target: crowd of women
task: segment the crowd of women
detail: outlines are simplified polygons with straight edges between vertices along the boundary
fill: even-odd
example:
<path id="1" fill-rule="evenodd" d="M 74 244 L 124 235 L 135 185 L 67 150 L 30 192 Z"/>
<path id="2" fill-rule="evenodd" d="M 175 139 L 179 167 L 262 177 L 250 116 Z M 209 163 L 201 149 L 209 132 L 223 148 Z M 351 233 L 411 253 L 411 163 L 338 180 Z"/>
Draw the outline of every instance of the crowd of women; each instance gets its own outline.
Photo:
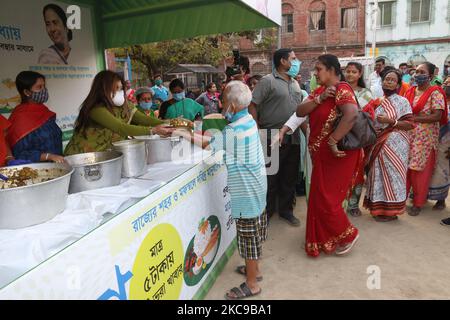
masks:
<path id="1" fill-rule="evenodd" d="M 444 210 L 449 188 L 449 155 L 450 141 L 448 115 L 448 104 L 450 100 L 450 78 L 446 79 L 442 87 L 431 84 L 436 66 L 427 62 L 417 66 L 413 86 L 406 91 L 403 96 L 399 95 L 402 87 L 402 72 L 392 67 L 387 67 L 380 73 L 384 97 L 373 100 L 370 90 L 366 89 L 361 64 L 349 63 L 342 74 L 338 58 L 326 54 L 317 59 L 316 76 L 320 86 L 297 108 L 297 115 L 301 117 L 309 116 L 309 150 L 313 168 L 310 176 L 311 190 L 309 195 L 306 250 L 309 255 L 316 256 L 322 251 L 327 253 L 350 250 L 358 238 L 358 230 L 351 224 L 342 207 L 347 207 L 347 212 L 353 216 L 361 215 L 359 205 L 363 184 L 367 187 L 363 204 L 378 222 L 394 221 L 406 211 L 407 198 L 412 197 L 412 205 L 407 211 L 410 216 L 418 216 L 428 199 L 437 201 L 433 210 Z M 338 143 L 352 127 L 359 109 L 370 114 L 377 134 L 376 143 L 364 149 L 341 151 Z M 344 116 L 335 129 L 333 124 L 340 113 Z M 450 225 L 449 219 L 443 219 L 441 224 Z"/>
<path id="2" fill-rule="evenodd" d="M 345 210 L 352 216 L 361 216 L 360 201 L 364 186 L 366 190 L 362 204 L 378 222 L 395 220 L 406 211 L 407 198 L 411 197 L 413 205 L 407 210 L 409 215 L 418 216 L 428 199 L 437 201 L 433 209 L 444 210 L 450 184 L 449 170 L 450 126 L 448 122 L 448 103 L 450 99 L 450 78 L 445 79 L 443 87 L 431 84 L 436 67 L 429 62 L 418 65 L 413 78 L 415 85 L 399 94 L 402 88 L 402 72 L 392 67 L 386 67 L 380 73 L 384 97 L 375 99 L 365 84 L 362 65 L 351 61 L 342 71 L 338 58 L 331 55 L 319 56 L 315 69 L 315 78 L 319 87 L 312 91 L 297 108 L 296 115 L 303 119 L 302 130 L 309 140 L 306 155 L 310 164 L 306 180 L 309 188 L 306 251 L 308 255 L 317 256 L 322 251 L 328 253 L 337 251 L 344 253 L 350 250 L 358 238 L 358 230 L 350 223 Z M 183 81 L 175 78 L 169 85 L 170 94 L 165 92 L 161 81 L 158 89 L 166 95 L 165 99 L 155 100 L 155 88 L 140 88 L 133 93 L 137 106 L 127 100 L 126 82 L 113 71 L 101 71 L 94 79 L 90 91 L 81 106 L 72 137 L 63 151 L 62 133 L 56 122 L 56 115 L 46 104 L 49 97 L 44 75 L 31 71 L 23 71 L 16 77 L 16 86 L 22 101 L 14 110 L 8 120 L 0 116 L 0 166 L 44 161 L 63 162 L 65 155 L 108 150 L 113 142 L 132 136 L 155 134 L 168 137 L 175 130 L 168 126 L 166 119 L 182 117 L 193 121 L 223 112 L 218 87 L 213 83 L 207 85 L 204 93 L 195 100 L 186 97 Z M 364 149 L 341 151 L 338 143 L 353 126 L 358 110 L 369 113 L 373 120 L 377 135 L 376 143 Z M 243 78 L 252 89 L 258 86 L 259 76 L 250 77 L 244 69 Z M 295 131 L 292 127 L 282 127 L 281 136 L 290 130 Z M 450 225 L 450 219 L 444 219 L 441 224 Z M 339 115 L 341 119 L 338 126 L 333 125 Z"/>

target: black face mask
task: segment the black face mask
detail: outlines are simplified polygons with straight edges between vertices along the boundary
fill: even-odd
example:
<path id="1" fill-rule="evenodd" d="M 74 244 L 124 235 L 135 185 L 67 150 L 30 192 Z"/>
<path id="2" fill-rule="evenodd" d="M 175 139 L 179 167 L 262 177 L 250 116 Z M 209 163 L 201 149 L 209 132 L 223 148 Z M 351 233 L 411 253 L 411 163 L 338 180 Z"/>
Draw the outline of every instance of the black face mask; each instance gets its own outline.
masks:
<path id="1" fill-rule="evenodd" d="M 393 89 L 387 89 L 383 88 L 383 90 L 384 94 L 388 97 L 392 95 L 397 93 L 397 89 L 391 90 Z"/>

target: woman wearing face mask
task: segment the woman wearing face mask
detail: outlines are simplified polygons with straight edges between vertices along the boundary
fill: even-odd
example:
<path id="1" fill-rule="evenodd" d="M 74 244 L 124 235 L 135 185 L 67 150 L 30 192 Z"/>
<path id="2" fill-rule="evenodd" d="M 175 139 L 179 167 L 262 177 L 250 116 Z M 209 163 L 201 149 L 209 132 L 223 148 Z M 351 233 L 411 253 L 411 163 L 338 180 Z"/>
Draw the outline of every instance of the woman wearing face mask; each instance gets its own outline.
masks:
<path id="1" fill-rule="evenodd" d="M 437 164 L 432 177 L 428 194 L 428 199 L 437 201 L 432 210 L 441 210 L 445 209 L 446 205 L 445 201 L 448 196 L 450 185 L 449 159 L 450 155 L 449 151 L 450 149 L 450 121 L 446 125 L 441 127 L 439 135 L 439 143 L 437 153 Z M 443 84 L 443 90 L 445 91 L 447 107 L 450 103 L 450 77 L 447 77 Z M 450 225 L 450 219 L 444 219 L 441 224 Z"/>
<path id="2" fill-rule="evenodd" d="M 111 71 L 102 71 L 95 76 L 90 92 L 82 104 L 79 115 L 76 121 L 75 126 L 74 134 L 65 150 L 65 154 L 69 155 L 92 152 L 104 151 L 110 148 L 114 142 L 126 139 L 129 136 L 135 136 L 157 134 L 161 136 L 169 136 L 174 130 L 163 126 L 162 121 L 145 115 L 132 106 L 128 105 L 124 93 L 125 83 L 119 75 Z"/>
<path id="3" fill-rule="evenodd" d="M 185 88 L 184 84 L 181 80 L 176 78 L 170 82 L 169 88 L 173 98 L 161 104 L 159 118 L 164 119 L 184 118 L 192 121 L 197 120 L 201 120 L 204 115 L 204 107 L 190 98 L 186 98 L 185 93 Z"/>
<path id="4" fill-rule="evenodd" d="M 48 109 L 46 105 L 49 95 L 45 83 L 45 77 L 41 74 L 31 71 L 22 71 L 16 78 L 16 87 L 21 97 L 21 104 L 16 106 L 9 119 L 11 125 L 8 131 L 7 139 L 15 158 L 33 162 L 50 161 L 61 163 L 65 161 L 62 156 L 62 132 L 56 123 L 56 114 Z"/>
<path id="5" fill-rule="evenodd" d="M 143 113 L 148 116 L 155 117 L 155 114 L 153 110 L 153 102 L 152 98 L 153 94 L 150 88 L 146 87 L 141 87 L 136 90 L 134 94 L 136 98 L 137 104 L 136 108 Z"/>
<path id="6" fill-rule="evenodd" d="M 310 129 L 309 148 L 313 165 L 307 215 L 306 240 L 306 252 L 309 256 L 316 257 L 322 252 L 329 254 L 334 253 L 341 255 L 350 251 L 358 238 L 358 231 L 350 222 L 342 206 L 351 185 L 353 176 L 361 156 L 360 150 L 340 151 L 337 144 L 352 128 L 357 116 L 358 110 L 356 99 L 352 89 L 348 84 L 341 82 L 343 78 L 339 61 L 337 56 L 327 54 L 318 57 L 315 74 L 321 87 L 316 90 L 303 102 L 299 105 L 296 112 L 299 117 L 309 116 Z M 333 129 L 333 125 L 337 117 L 338 112 L 342 113 L 342 117 L 337 128 Z"/>
<path id="7" fill-rule="evenodd" d="M 435 66 L 431 63 L 427 62 L 418 66 L 414 78 L 414 82 L 418 85 L 409 89 L 405 96 L 410 102 L 414 116 L 415 128 L 411 133 L 411 140 L 409 170 L 407 180 L 407 191 L 412 187 L 413 195 L 413 207 L 407 212 L 412 216 L 417 216 L 420 212 L 422 207 L 426 202 L 430 183 L 436 162 L 436 153 L 438 146 L 440 125 L 446 125 L 448 118 L 447 107 L 445 101 L 445 94 L 440 86 L 431 86 L 430 83 L 435 71 Z"/>
<path id="8" fill-rule="evenodd" d="M 402 82 L 402 75 L 398 70 L 386 69 L 381 74 L 384 97 L 370 102 L 364 109 L 373 115 L 375 119 L 375 127 L 377 131 L 377 140 L 374 146 L 368 150 L 368 164 L 367 189 L 364 204 L 376 221 L 381 222 L 396 220 L 398 215 L 403 214 L 405 210 L 407 196 L 406 181 L 409 157 L 410 142 L 407 131 L 413 129 L 412 120 L 412 111 L 409 101 L 397 94 Z"/>
<path id="9" fill-rule="evenodd" d="M 204 112 L 205 116 L 213 113 L 217 113 L 221 112 L 222 106 L 221 102 L 219 98 L 219 93 L 217 92 L 217 88 L 215 83 L 211 82 L 206 87 L 206 91 L 199 96 L 195 101 L 200 104 L 204 106 Z"/>

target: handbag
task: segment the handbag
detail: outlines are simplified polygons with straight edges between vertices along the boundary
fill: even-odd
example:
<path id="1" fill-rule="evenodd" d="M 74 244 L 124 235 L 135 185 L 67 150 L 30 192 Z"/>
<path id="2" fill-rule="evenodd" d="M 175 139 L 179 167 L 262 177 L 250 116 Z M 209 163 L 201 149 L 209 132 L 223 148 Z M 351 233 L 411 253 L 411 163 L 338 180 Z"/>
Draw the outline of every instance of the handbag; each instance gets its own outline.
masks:
<path id="1" fill-rule="evenodd" d="M 354 150 L 364 148 L 368 146 L 373 145 L 376 141 L 377 136 L 374 125 L 374 122 L 369 115 L 365 112 L 361 110 L 359 103 L 352 89 L 356 101 L 358 105 L 358 113 L 357 118 L 352 128 L 338 143 L 338 148 L 343 151 L 348 150 Z M 335 130 L 338 126 L 342 118 L 343 115 L 340 111 L 334 123 L 333 129 Z M 349 84 L 348 87 L 351 88 Z"/>

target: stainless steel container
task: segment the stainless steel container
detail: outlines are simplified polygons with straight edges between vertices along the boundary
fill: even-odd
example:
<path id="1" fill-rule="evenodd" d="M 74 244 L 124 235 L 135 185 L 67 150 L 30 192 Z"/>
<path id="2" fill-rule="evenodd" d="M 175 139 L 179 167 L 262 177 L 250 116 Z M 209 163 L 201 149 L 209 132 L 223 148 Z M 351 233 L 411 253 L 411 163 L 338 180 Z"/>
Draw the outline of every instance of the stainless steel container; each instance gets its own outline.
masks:
<path id="1" fill-rule="evenodd" d="M 136 139 L 139 140 L 144 140 L 146 145 L 147 157 L 147 164 L 151 164 L 159 162 L 163 162 L 172 161 L 172 152 L 175 146 L 181 143 L 181 137 L 174 137 L 162 138 L 158 136 L 137 136 Z"/>
<path id="2" fill-rule="evenodd" d="M 69 156 L 65 158 L 66 160 L 75 170 L 71 179 L 69 191 L 71 193 L 75 193 L 83 191 L 108 187 L 114 186 L 120 184 L 123 159 L 123 154 L 116 151 L 107 151 L 101 152 L 86 153 Z"/>
<path id="3" fill-rule="evenodd" d="M 6 176 L 11 176 L 13 171 L 28 167 L 38 171 L 38 178 L 50 178 L 53 180 L 38 183 L 21 187 L 0 190 L 0 229 L 15 229 L 22 228 L 46 222 L 65 210 L 68 193 L 70 178 L 75 169 L 67 164 L 45 163 L 38 163 L 2 168 L 1 167 L 0 172 Z"/>
<path id="4" fill-rule="evenodd" d="M 122 176 L 128 178 L 137 176 L 143 174 L 146 168 L 146 147 L 144 141 L 136 140 L 126 140 L 113 143 L 113 146 L 116 151 L 123 153 L 124 157 L 122 169 Z"/>

